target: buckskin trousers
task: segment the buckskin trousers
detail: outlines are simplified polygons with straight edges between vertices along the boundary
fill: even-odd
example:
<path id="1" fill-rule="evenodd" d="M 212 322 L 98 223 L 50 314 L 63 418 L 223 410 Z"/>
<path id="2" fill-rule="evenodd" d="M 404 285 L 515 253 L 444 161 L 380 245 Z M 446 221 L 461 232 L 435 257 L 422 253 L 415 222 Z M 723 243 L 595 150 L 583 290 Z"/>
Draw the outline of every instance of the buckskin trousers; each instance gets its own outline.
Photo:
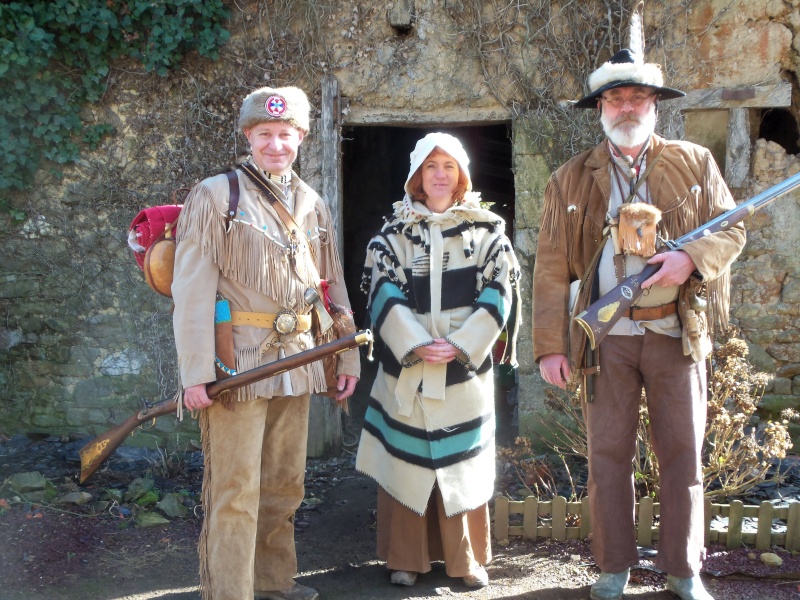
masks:
<path id="1" fill-rule="evenodd" d="M 634 523 L 634 484 L 632 464 L 635 448 L 642 386 L 646 392 L 652 443 L 660 467 L 660 520 L 657 567 L 677 577 L 689 577 L 699 573 L 704 551 L 704 506 L 701 459 L 706 413 L 706 362 L 696 363 L 689 357 L 683 355 L 681 339 L 646 331 L 642 336 L 607 336 L 600 344 L 600 372 L 596 379 L 594 403 L 583 404 L 588 433 L 589 470 L 588 493 L 592 520 L 593 552 L 597 565 L 603 572 L 618 573 L 638 563 Z"/>
<path id="2" fill-rule="evenodd" d="M 252 600 L 254 592 L 284 589 L 292 586 L 297 567 L 294 539 L 293 517 L 304 496 L 304 479 L 310 395 L 264 398 L 233 403 L 233 411 L 216 402 L 201 415 L 201 429 L 205 459 L 203 494 L 205 517 L 199 545 L 202 600 Z"/>

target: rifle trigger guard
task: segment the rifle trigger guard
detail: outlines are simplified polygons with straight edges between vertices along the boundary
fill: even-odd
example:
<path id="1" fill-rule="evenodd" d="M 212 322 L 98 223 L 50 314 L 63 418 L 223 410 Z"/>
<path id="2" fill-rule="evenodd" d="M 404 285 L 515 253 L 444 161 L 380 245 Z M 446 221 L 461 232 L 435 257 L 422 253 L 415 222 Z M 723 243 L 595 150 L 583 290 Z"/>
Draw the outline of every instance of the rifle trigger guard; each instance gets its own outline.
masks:
<path id="1" fill-rule="evenodd" d="M 147 424 L 144 423 L 140 425 L 140 429 L 143 431 L 148 431 L 154 428 L 156 421 L 156 417 L 153 417 L 151 421 Z"/>
<path id="2" fill-rule="evenodd" d="M 675 240 L 666 240 L 662 238 L 661 240 L 664 245 L 671 251 L 675 251 L 679 249 L 679 247 L 676 243 Z"/>

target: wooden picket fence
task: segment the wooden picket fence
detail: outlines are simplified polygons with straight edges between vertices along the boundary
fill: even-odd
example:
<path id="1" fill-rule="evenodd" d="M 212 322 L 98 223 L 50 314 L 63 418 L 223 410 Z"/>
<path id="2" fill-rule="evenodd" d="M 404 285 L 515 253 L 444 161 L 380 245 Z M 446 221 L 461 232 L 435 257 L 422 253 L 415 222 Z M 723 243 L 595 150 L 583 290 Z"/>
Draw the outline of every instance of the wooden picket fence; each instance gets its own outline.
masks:
<path id="1" fill-rule="evenodd" d="M 758 506 L 746 506 L 740 501 L 733 501 L 729 504 L 712 504 L 710 500 L 705 501 L 705 543 L 707 547 L 712 542 L 724 543 L 728 549 L 749 545 L 758 550 L 767 550 L 775 545 L 791 550 L 800 550 L 800 502 L 777 508 L 765 500 Z M 532 540 L 547 538 L 562 541 L 573 539 L 585 539 L 591 532 L 588 497 L 579 502 L 569 502 L 563 497 L 559 496 L 547 501 L 541 501 L 531 496 L 522 501 L 512 501 L 504 497 L 497 497 L 494 502 L 494 537 L 499 540 L 520 536 Z M 653 520 L 659 515 L 660 505 L 646 498 L 636 505 L 637 543 L 642 546 L 651 546 L 653 542 L 658 540 L 658 529 Z M 717 515 L 728 518 L 727 531 L 711 530 L 711 520 Z M 741 532 L 744 517 L 757 518 L 757 532 Z M 786 522 L 786 532 L 772 533 L 772 519 L 780 519 Z M 521 520 L 515 515 L 522 515 L 521 524 L 511 524 Z"/>

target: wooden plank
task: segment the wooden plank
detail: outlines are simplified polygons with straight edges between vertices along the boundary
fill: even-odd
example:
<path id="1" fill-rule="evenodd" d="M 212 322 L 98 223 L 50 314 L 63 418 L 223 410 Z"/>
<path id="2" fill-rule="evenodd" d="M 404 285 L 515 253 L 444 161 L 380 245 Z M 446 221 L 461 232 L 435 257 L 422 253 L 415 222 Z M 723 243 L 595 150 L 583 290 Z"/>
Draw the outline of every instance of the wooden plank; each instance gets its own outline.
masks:
<path id="1" fill-rule="evenodd" d="M 320 126 L 317 134 L 321 152 L 320 168 L 322 177 L 321 194 L 331 209 L 337 236 L 337 244 L 341 255 L 343 248 L 343 211 L 341 195 L 340 137 L 339 133 L 340 127 L 338 81 L 333 77 L 327 76 L 322 79 L 322 97 Z M 308 457 L 323 457 L 340 453 L 343 436 L 341 421 L 341 409 L 338 404 L 325 397 L 312 395 L 310 404 L 307 451 Z"/>
<path id="2" fill-rule="evenodd" d="M 638 524 L 637 541 L 639 545 L 648 547 L 652 545 L 653 515 L 653 498 L 645 497 L 640 500 L 638 507 Z"/>
<path id="3" fill-rule="evenodd" d="M 338 455 L 341 451 L 343 435 L 342 429 L 341 410 L 336 402 L 333 402 L 328 398 L 311 394 L 308 428 L 307 453 L 308 457 L 328 457 Z"/>
<path id="4" fill-rule="evenodd" d="M 742 544 L 742 521 L 744 509 L 741 501 L 735 500 L 730 503 L 728 519 L 728 528 L 726 544 L 727 549 L 739 548 Z"/>
<path id="5" fill-rule="evenodd" d="M 760 506 L 750 505 L 744 505 L 742 513 L 744 517 L 748 517 L 756 519 L 760 513 Z"/>
<path id="6" fill-rule="evenodd" d="M 538 521 L 538 502 L 537 498 L 533 496 L 529 496 L 524 502 L 523 519 L 523 523 L 524 537 L 532 540 L 536 540 Z"/>
<path id="7" fill-rule="evenodd" d="M 735 501 L 730 504 L 713 504 L 708 499 L 704 503 L 705 530 L 704 539 L 705 546 L 715 542 L 725 544 L 727 548 L 735 548 L 744 545 L 753 545 L 759 550 L 766 550 L 773 546 L 785 547 L 789 550 L 800 550 L 800 503 L 794 503 L 786 507 L 774 507 L 770 502 L 764 502 L 759 506 L 746 506 L 740 501 Z M 584 498 L 580 503 L 568 502 L 561 496 L 548 501 L 540 501 L 532 495 L 524 501 L 512 501 L 503 497 L 495 499 L 494 516 L 494 538 L 500 540 L 519 535 L 527 539 L 548 538 L 560 541 L 575 539 L 586 539 L 591 532 L 591 521 L 588 498 Z M 660 513 L 660 504 L 654 503 L 648 497 L 636 506 L 639 517 L 639 529 L 637 533 L 637 543 L 641 545 L 651 545 L 660 539 L 658 528 L 652 525 L 652 517 Z M 728 517 L 728 531 L 710 530 L 711 519 L 717 515 Z M 758 532 L 742 533 L 742 521 L 744 517 L 758 518 Z M 787 519 L 787 533 L 771 533 L 771 521 L 776 518 Z M 568 515 L 580 514 L 580 526 L 566 527 L 566 517 Z M 523 525 L 510 525 L 509 517 L 513 514 L 523 514 Z M 550 517 L 551 525 L 538 525 L 538 515 Z"/>
<path id="8" fill-rule="evenodd" d="M 523 514 L 524 510 L 525 502 L 523 501 L 509 501 L 509 515 L 518 514 Z"/>
<path id="9" fill-rule="evenodd" d="M 566 507 L 566 498 L 557 495 L 552 502 L 552 517 L 553 539 L 559 541 L 566 541 L 566 518 L 567 514 Z"/>
<path id="10" fill-rule="evenodd" d="M 591 520 L 589 500 L 588 497 L 584 497 L 581 503 L 580 534 L 580 539 L 584 540 L 587 539 L 591 532 Z"/>
<path id="11" fill-rule="evenodd" d="M 339 84 L 335 77 L 326 74 L 321 81 L 321 126 L 318 134 L 322 139 L 322 197 L 328 204 L 331 210 L 337 235 L 337 243 L 340 256 L 343 256 L 343 224 L 342 179 L 340 155 L 341 151 L 341 137 L 340 132 L 341 120 Z"/>
<path id="12" fill-rule="evenodd" d="M 788 508 L 786 542 L 786 549 L 790 551 L 800 550 L 800 502 L 793 502 Z"/>
<path id="13" fill-rule="evenodd" d="M 761 501 L 758 517 L 756 540 L 756 549 L 762 551 L 770 549 L 771 545 L 773 506 L 769 501 Z"/>
<path id="14" fill-rule="evenodd" d="M 734 108 L 729 111 L 728 130 L 725 161 L 725 181 L 730 188 L 740 188 L 744 186 L 749 173 L 751 149 L 750 128 L 750 109 L 744 108 Z"/>
<path id="15" fill-rule="evenodd" d="M 788 81 L 770 85 L 759 85 L 740 88 L 718 88 L 694 90 L 688 91 L 685 97 L 675 100 L 681 110 L 748 108 L 791 107 L 791 85 Z"/>
<path id="16" fill-rule="evenodd" d="M 504 540 L 508 539 L 509 533 L 509 500 L 502 496 L 495 498 L 494 507 L 494 527 L 495 539 L 500 540 Z"/>

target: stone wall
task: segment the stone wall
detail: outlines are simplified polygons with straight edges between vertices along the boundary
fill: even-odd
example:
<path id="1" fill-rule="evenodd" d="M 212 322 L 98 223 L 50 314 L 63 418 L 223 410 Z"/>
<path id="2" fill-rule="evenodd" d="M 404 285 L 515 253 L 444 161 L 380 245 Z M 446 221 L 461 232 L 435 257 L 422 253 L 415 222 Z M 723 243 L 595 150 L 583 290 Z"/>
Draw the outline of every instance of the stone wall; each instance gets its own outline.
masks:
<path id="1" fill-rule="evenodd" d="M 732 316 L 749 342 L 751 362 L 759 369 L 774 376 L 765 393 L 759 409 L 766 416 L 777 418 L 783 409 L 800 407 L 800 259 L 800 193 L 796 192 L 780 198 L 748 219 L 748 242 L 742 255 L 734 266 L 732 282 Z M 764 182 L 777 182 L 800 172 L 800 157 L 787 155 L 784 149 L 774 143 L 757 140 L 752 165 L 753 180 L 758 182 L 751 191 L 758 193 L 768 186 Z"/>
<path id="2" fill-rule="evenodd" d="M 245 93 L 261 85 L 300 85 L 309 91 L 313 105 L 320 110 L 319 81 L 328 74 L 338 78 L 343 98 L 340 125 L 512 124 L 516 197 L 515 242 L 523 266 L 524 318 L 530 314 L 530 281 L 536 245 L 541 197 L 549 172 L 566 156 L 586 147 L 600 132 L 588 114 L 576 117 L 563 101 L 580 96 L 581 77 L 627 35 L 616 11 L 612 28 L 599 28 L 600 18 L 588 17 L 592 2 L 581 3 L 575 11 L 562 11 L 557 3 L 546 6 L 536 21 L 497 4 L 475 0 L 297 3 L 248 0 L 236 4 L 229 28 L 233 35 L 215 63 L 191 56 L 165 78 L 146 73 L 137 64 L 116 64 L 103 101 L 86 109 L 97 121 L 114 123 L 117 133 L 57 178 L 45 167 L 30 191 L 12 195 L 9 202 L 18 213 L 0 215 L 0 242 L 5 252 L 0 269 L 0 433 L 35 432 L 46 434 L 99 433 L 137 410 L 143 400 L 155 401 L 171 396 L 177 388 L 170 323 L 170 302 L 147 289 L 125 243 L 128 224 L 141 207 L 169 202 L 172 192 L 232 165 L 247 150 L 236 126 L 238 104 Z M 800 1 L 698 0 L 679 4 L 650 0 L 645 28 L 652 39 L 647 58 L 664 63 L 668 75 L 687 89 L 792 82 L 796 117 Z M 734 317 L 747 335 L 759 366 L 777 374 L 764 405 L 791 404 L 798 398 L 800 285 L 797 238 L 797 193 L 752 219 L 749 247 L 735 268 Z M 740 200 L 798 170 L 796 158 L 761 140 L 755 145 L 750 178 L 737 194 Z M 539 424 L 543 385 L 531 360 L 530 329 L 523 326 L 520 403 L 522 431 L 532 431 Z M 182 446 L 197 435 L 194 421 L 163 417 L 149 434 L 137 433 L 132 443 Z M 596 39 L 590 49 L 572 52 L 573 61 L 546 71 L 537 66 L 566 34 L 577 30 Z M 300 163 L 301 174 L 315 184 L 316 134 L 312 131 Z M 681 113 L 664 107 L 661 130 L 682 133 Z M 409 28 L 390 26 L 403 21 L 402 6 L 411 6 Z M 478 23 L 492 22 L 481 38 L 476 32 Z"/>

